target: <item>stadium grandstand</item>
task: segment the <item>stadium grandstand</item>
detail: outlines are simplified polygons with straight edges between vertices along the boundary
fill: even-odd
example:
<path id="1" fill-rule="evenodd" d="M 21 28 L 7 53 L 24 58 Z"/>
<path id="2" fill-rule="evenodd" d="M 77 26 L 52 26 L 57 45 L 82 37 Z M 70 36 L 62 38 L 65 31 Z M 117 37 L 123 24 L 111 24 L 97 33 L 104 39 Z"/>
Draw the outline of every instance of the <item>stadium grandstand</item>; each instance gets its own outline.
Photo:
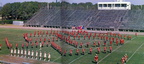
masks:
<path id="1" fill-rule="evenodd" d="M 141 10 L 122 9 L 110 9 L 108 10 L 107 8 L 102 10 L 91 10 L 71 9 L 50 9 L 46 8 L 38 11 L 38 13 L 25 23 L 25 26 L 32 27 L 37 27 L 54 28 L 58 28 L 71 29 L 72 26 L 79 26 L 81 25 L 85 27 L 85 29 L 92 30 L 97 30 L 114 31 L 130 31 L 128 30 L 137 31 L 142 30 L 144 28 L 143 24 L 144 25 L 141 20 L 143 20 L 144 14 L 143 16 L 143 11 Z M 120 1 L 118 0 L 118 2 L 115 3 L 121 3 L 122 1 L 122 0 Z M 101 1 L 100 3 L 102 3 Z M 105 1 L 104 3 L 106 3 Z M 109 1 L 108 3 L 110 3 Z M 125 1 L 124 3 L 126 3 Z"/>

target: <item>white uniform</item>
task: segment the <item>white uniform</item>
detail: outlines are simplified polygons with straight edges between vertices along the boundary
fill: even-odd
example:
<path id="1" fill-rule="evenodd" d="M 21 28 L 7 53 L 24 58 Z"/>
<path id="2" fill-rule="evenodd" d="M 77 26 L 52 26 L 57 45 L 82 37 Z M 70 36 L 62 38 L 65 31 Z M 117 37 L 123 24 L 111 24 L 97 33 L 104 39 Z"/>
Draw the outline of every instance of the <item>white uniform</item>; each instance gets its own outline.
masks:
<path id="1" fill-rule="evenodd" d="M 16 56 L 16 49 L 14 49 L 14 56 Z"/>
<path id="2" fill-rule="evenodd" d="M 48 57 L 48 61 L 50 61 L 51 56 L 49 52 Z"/>
<path id="3" fill-rule="evenodd" d="M 39 55 L 40 59 L 41 61 L 42 53 L 43 52 L 40 52 L 40 57 Z"/>
<path id="4" fill-rule="evenodd" d="M 36 60 L 38 56 L 38 52 L 36 50 Z"/>
<path id="5" fill-rule="evenodd" d="M 46 58 L 46 53 L 44 53 L 44 57 Z"/>
<path id="6" fill-rule="evenodd" d="M 30 49 L 28 52 L 28 59 L 30 56 Z"/>
<path id="7" fill-rule="evenodd" d="M 13 55 L 13 49 L 10 50 L 11 56 Z"/>
<path id="8" fill-rule="evenodd" d="M 25 58 L 27 54 L 27 53 L 26 49 L 24 52 Z"/>
<path id="9" fill-rule="evenodd" d="M 31 54 L 31 55 L 33 59 L 34 53 L 34 52 L 33 50 Z"/>
<path id="10" fill-rule="evenodd" d="M 19 48 L 17 54 L 19 57 L 20 52 Z"/>
<path id="11" fill-rule="evenodd" d="M 44 53 L 44 62 L 46 59 L 46 53 Z"/>

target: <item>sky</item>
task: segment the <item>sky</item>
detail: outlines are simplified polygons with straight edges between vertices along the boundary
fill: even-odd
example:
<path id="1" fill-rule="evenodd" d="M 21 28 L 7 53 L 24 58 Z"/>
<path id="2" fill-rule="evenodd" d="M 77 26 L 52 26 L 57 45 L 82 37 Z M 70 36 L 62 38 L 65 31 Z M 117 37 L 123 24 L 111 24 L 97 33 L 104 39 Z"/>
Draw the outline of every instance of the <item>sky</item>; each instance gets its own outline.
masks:
<path id="1" fill-rule="evenodd" d="M 83 3 L 88 2 L 93 2 L 91 3 L 96 4 L 98 2 L 112 2 L 117 0 L 58 0 L 59 2 L 62 1 L 66 1 L 72 3 L 76 3 L 85 2 Z M 0 0 L 0 4 L 3 5 L 7 3 L 20 2 L 28 1 L 32 1 L 45 2 L 55 2 L 57 0 Z M 130 2 L 135 5 L 143 5 L 144 4 L 144 0 L 123 0 L 129 2 Z"/>

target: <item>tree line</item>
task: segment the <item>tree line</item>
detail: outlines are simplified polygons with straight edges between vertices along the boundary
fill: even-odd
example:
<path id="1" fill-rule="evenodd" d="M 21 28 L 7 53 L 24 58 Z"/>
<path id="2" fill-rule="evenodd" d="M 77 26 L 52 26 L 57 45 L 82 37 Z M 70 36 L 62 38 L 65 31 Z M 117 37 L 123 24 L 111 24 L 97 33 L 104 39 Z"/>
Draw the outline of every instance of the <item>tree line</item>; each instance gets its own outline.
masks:
<path id="1" fill-rule="evenodd" d="M 2 14 L 3 20 L 25 20 L 29 19 L 41 9 L 45 8 L 54 9 L 77 9 L 86 10 L 84 9 L 93 10 L 97 10 L 97 4 L 92 4 L 91 2 L 81 3 L 71 3 L 63 1 L 61 2 L 53 2 L 49 3 L 43 2 L 25 2 L 19 3 L 21 2 L 9 3 L 5 4 L 0 11 L 1 16 Z M 132 9 L 140 9 L 144 9 L 143 6 L 144 8 L 144 5 L 132 5 Z"/>

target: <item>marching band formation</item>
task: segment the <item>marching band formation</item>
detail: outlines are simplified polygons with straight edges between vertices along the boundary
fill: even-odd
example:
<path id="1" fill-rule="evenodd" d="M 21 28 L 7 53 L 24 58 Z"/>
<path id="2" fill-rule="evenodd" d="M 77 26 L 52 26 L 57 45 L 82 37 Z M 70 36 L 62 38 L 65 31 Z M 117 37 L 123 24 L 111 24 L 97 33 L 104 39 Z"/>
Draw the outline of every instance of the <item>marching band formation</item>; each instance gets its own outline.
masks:
<path id="1" fill-rule="evenodd" d="M 98 62 L 98 54 L 102 53 L 101 52 L 105 53 L 110 52 L 108 53 L 112 53 L 113 47 L 113 45 L 119 46 L 117 45 L 123 45 L 126 39 L 130 40 L 132 37 L 130 36 L 112 33 L 91 33 L 84 31 L 77 31 L 79 32 L 73 31 L 53 31 L 51 30 L 50 34 L 48 31 L 44 32 L 40 31 L 36 32 L 35 31 L 33 35 L 31 32 L 28 36 L 28 33 L 24 33 L 23 36 L 26 42 L 27 42 L 26 45 L 22 43 L 21 45 L 21 49 L 18 48 L 18 44 L 16 42 L 15 48 L 12 48 L 12 44 L 8 42 L 8 40 L 7 38 L 5 39 L 7 47 L 10 49 L 10 54 L 11 56 L 27 58 L 39 60 L 50 61 L 51 59 L 51 54 L 46 52 L 47 51 L 42 52 L 41 50 L 42 50 L 41 48 L 45 46 L 47 47 L 50 46 L 59 52 L 62 56 L 66 56 L 68 53 L 71 57 L 74 53 L 77 55 L 85 55 L 86 53 L 93 54 L 93 51 L 97 51 L 95 52 L 97 53 L 94 59 L 95 62 Z M 61 46 L 56 43 L 58 40 L 59 39 L 69 45 L 75 47 L 75 51 L 72 49 L 67 50 L 62 48 L 62 46 Z M 76 41 L 76 39 L 81 40 L 94 40 L 94 42 L 92 43 L 88 42 L 84 42 L 86 43 Z M 39 48 L 39 51 L 31 50 L 29 48 L 31 45 L 31 48 Z M 50 38 L 45 38 L 49 35 L 54 35 Z M 40 38 L 39 39 L 37 38 L 31 38 L 36 36 Z M 102 41 L 95 41 L 95 39 L 98 39 Z M 46 37 L 43 37 L 44 36 Z M 97 50 L 94 50 L 95 49 Z"/>

